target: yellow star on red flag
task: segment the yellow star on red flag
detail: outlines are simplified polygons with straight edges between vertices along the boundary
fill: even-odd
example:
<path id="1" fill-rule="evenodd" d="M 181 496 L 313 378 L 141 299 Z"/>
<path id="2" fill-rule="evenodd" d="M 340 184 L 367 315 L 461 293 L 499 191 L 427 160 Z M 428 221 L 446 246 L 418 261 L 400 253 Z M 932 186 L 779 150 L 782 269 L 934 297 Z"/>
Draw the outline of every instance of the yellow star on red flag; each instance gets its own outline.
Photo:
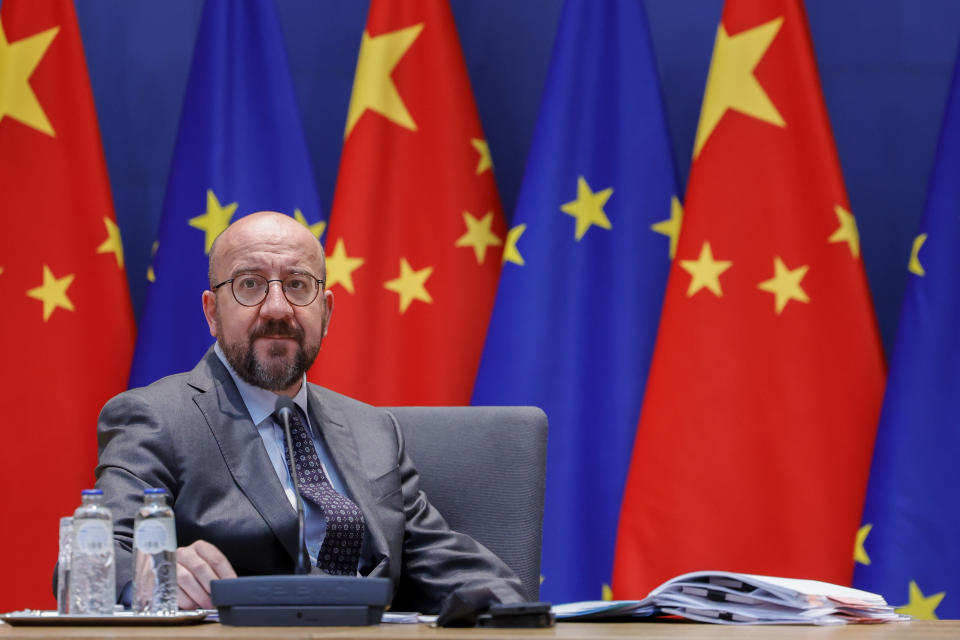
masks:
<path id="1" fill-rule="evenodd" d="M 472 247 L 478 264 L 483 264 L 487 248 L 491 246 L 500 246 L 504 243 L 491 229 L 494 219 L 494 212 L 489 212 L 481 219 L 474 218 L 469 212 L 463 211 L 463 218 L 467 231 L 454 242 L 456 247 Z"/>
<path id="2" fill-rule="evenodd" d="M 399 305 L 400 313 L 404 314 L 414 300 L 432 303 L 433 301 L 425 286 L 426 281 L 433 272 L 433 267 L 429 266 L 419 270 L 413 270 L 406 258 L 402 257 L 400 263 L 400 274 L 396 279 L 385 282 L 384 287 L 389 290 L 399 294 Z"/>
<path id="3" fill-rule="evenodd" d="M 479 155 L 478 162 L 476 169 L 476 174 L 479 175 L 488 170 L 492 170 L 492 159 L 488 144 L 485 140 L 472 138 L 470 142 Z"/>
<path id="4" fill-rule="evenodd" d="M 860 254 L 859 234 L 854 216 L 850 212 L 840 205 L 835 205 L 834 210 L 840 226 L 834 231 L 828 239 L 828 243 L 835 243 L 846 242 L 853 257 L 858 258 Z"/>
<path id="5" fill-rule="evenodd" d="M 326 258 L 326 288 L 330 289 L 335 285 L 339 284 L 349 293 L 354 294 L 354 285 L 352 273 L 365 263 L 363 258 L 348 256 L 343 238 L 338 238 L 333 251 Z"/>
<path id="6" fill-rule="evenodd" d="M 55 132 L 29 82 L 31 76 L 42 59 L 59 31 L 59 27 L 54 27 L 11 43 L 7 38 L 2 23 L 0 23 L 0 89 L 0 122 L 8 116 L 36 130 L 53 137 Z"/>
<path id="7" fill-rule="evenodd" d="M 46 486 L 67 489 L 88 473 L 96 458 L 88 433 L 106 399 L 126 389 L 136 334 L 121 237 L 111 202 L 110 184 L 76 12 L 73 0 L 0 0 L 0 212 L 5 240 L 0 253 L 0 287 L 9 306 L 3 352 L 6 364 L 5 385 L 16 398 L 5 403 L 4 415 L 9 425 L 31 425 L 31 407 L 43 406 L 42 429 L 16 429 L 16 443 L 0 454 L 0 465 L 8 478 L 25 477 L 36 464 L 21 450 L 44 444 L 44 467 L 52 472 L 30 484 L 32 491 L 7 491 L 2 500 L 9 514 L 29 513 L 32 521 L 51 522 L 63 511 L 54 500 L 35 500 L 30 494 L 52 495 Z M 6 574 L 19 577 L 0 586 L 2 606 L 21 610 L 50 591 L 38 578 L 45 570 L 42 554 L 14 552 L 5 563 Z M 32 526 L 7 527 L 3 535 L 4 548 L 22 550 L 38 545 L 38 535 Z"/>
<path id="8" fill-rule="evenodd" d="M 715 260 L 710 243 L 705 241 L 702 245 L 700 253 L 697 260 L 680 260 L 680 266 L 692 276 L 686 293 L 686 297 L 691 297 L 702 289 L 706 288 L 719 298 L 723 296 L 722 288 L 718 277 L 732 266 L 732 261 L 724 260 Z"/>
<path id="9" fill-rule="evenodd" d="M 43 281 L 41 285 L 27 291 L 26 295 L 41 301 L 43 305 L 43 319 L 45 323 L 56 308 L 62 308 L 74 312 L 73 304 L 67 295 L 67 290 L 75 278 L 75 274 L 69 274 L 60 278 L 56 278 L 48 266 L 43 264 Z"/>
<path id="10" fill-rule="evenodd" d="M 809 269 L 809 265 L 803 265 L 792 270 L 787 268 L 779 255 L 774 258 L 774 277 L 757 285 L 760 290 L 775 294 L 775 311 L 779 315 L 790 300 L 796 300 L 805 303 L 809 303 L 809 297 L 800 285 L 802 280 Z"/>
<path id="11" fill-rule="evenodd" d="M 784 18 L 780 17 L 732 36 L 729 36 L 723 23 L 719 26 L 706 86 L 700 120 L 695 140 L 694 159 L 698 156 L 702 148 L 727 111 L 731 109 L 779 127 L 786 126 L 781 115 L 755 76 L 754 71 L 767 52 L 783 23 Z"/>
<path id="12" fill-rule="evenodd" d="M 417 127 L 404 102 L 392 78 L 392 74 L 395 68 L 423 30 L 423 22 L 406 28 L 371 37 L 365 30 L 363 34 L 349 107 L 345 138 L 349 136 L 352 130 L 360 118 L 368 109 L 407 129 L 416 131 Z"/>

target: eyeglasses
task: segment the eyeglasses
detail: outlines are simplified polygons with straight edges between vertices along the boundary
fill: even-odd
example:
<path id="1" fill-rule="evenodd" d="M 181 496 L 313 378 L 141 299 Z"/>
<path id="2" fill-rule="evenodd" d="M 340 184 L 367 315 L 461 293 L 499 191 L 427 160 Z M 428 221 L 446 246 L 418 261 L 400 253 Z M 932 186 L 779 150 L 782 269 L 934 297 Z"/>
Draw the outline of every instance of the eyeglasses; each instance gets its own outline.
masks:
<path id="1" fill-rule="evenodd" d="M 282 291 L 289 304 L 296 306 L 306 306 L 312 303 L 317 297 L 319 291 L 323 286 L 324 280 L 305 274 L 294 274 L 282 279 L 269 279 L 257 274 L 244 274 L 224 281 L 212 287 L 214 291 L 225 285 L 230 284 L 233 295 L 237 302 L 244 306 L 252 307 L 261 304 L 266 298 L 271 282 L 280 282 Z"/>

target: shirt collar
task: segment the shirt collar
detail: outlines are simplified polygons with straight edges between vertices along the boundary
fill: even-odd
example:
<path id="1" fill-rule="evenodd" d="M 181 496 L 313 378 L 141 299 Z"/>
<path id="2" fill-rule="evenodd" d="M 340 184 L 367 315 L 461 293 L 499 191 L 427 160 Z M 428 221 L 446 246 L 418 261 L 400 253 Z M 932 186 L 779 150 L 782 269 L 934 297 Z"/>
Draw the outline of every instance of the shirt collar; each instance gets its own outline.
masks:
<path id="1" fill-rule="evenodd" d="M 269 390 L 249 384 L 240 378 L 228 361 L 218 341 L 214 346 L 214 351 L 229 372 L 239 392 L 254 425 L 259 425 L 274 413 L 277 394 Z M 293 399 L 294 403 L 298 405 L 305 415 L 309 415 L 307 408 L 307 389 L 306 374 L 303 379 L 300 389 Z"/>

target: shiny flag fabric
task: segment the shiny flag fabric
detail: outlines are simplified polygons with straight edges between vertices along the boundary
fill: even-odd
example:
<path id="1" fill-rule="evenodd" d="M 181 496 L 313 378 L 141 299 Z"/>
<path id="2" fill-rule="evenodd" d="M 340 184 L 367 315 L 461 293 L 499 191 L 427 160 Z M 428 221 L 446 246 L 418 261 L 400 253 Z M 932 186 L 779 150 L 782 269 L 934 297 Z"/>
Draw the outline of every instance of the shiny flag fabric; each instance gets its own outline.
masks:
<path id="1" fill-rule="evenodd" d="M 903 606 L 899 611 L 921 618 L 960 618 L 960 467 L 956 460 L 960 447 L 960 349 L 956 338 L 960 320 L 960 216 L 960 85 L 960 64 L 956 64 L 927 195 L 926 208 L 918 235 L 913 240 L 908 266 L 909 276 L 877 439 L 865 509 L 855 551 L 855 586 L 880 593 L 892 604 Z"/>
<path id="2" fill-rule="evenodd" d="M 146 385 L 160 377 L 191 369 L 213 342 L 201 309 L 200 296 L 207 287 L 208 252 L 215 237 L 233 221 L 262 209 L 279 211 L 296 217 L 319 238 L 326 227 L 320 208 L 277 15 L 272 0 L 253 2 L 207 0 L 199 27 L 155 250 L 130 379 L 130 386 Z"/>
<path id="3" fill-rule="evenodd" d="M 849 585 L 853 568 L 851 556 L 863 502 L 884 381 L 883 357 L 864 271 L 856 222 L 848 202 L 821 92 L 805 12 L 799 0 L 727 0 L 718 30 L 695 142 L 682 232 L 670 275 L 620 519 L 614 575 L 614 597 L 638 598 L 666 579 L 691 570 L 723 570 L 814 579 Z"/>
<path id="4" fill-rule="evenodd" d="M 102 404 L 125 387 L 134 338 L 134 325 L 124 266 L 124 252 L 114 212 L 95 109 L 73 3 L 54 0 L 4 0 L 0 14 L 0 214 L 4 223 L 0 239 L 0 293 L 4 302 L 3 361 L 0 376 L 5 393 L 4 420 L 8 435 L 0 454 L 0 498 L 5 514 L 0 541 L 5 554 L 0 592 L 0 610 L 55 608 L 50 581 L 58 543 L 58 518 L 70 515 L 79 503 L 80 491 L 93 485 L 96 460 L 96 419 Z"/>
<path id="5" fill-rule="evenodd" d="M 609 588 L 618 513 L 671 256 L 680 229 L 681 215 L 676 176 L 644 8 L 638 0 L 602 2 L 567 0 L 563 10 L 516 213 L 507 238 L 499 290 L 473 397 L 473 404 L 533 404 L 545 409 L 550 423 L 543 540 L 542 599 L 556 602 L 600 598 Z"/>
<path id="6" fill-rule="evenodd" d="M 490 152 L 477 113 L 451 10 L 446 0 L 372 0 L 361 43 L 327 240 L 327 285 L 336 295 L 329 334 L 309 375 L 313 381 L 366 402 L 385 405 L 468 405 L 493 301 L 505 237 L 505 225 L 494 179 Z"/>

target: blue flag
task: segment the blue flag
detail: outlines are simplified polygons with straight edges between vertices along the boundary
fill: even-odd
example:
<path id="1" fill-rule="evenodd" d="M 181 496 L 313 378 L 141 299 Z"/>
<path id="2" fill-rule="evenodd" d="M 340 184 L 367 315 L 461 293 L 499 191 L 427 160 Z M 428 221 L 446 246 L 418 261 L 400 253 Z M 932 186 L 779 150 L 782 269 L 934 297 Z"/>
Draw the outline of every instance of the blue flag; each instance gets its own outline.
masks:
<path id="1" fill-rule="evenodd" d="M 903 607 L 901 611 L 922 618 L 960 618 L 960 407 L 960 249 L 960 83 L 960 61 L 955 67 L 919 235 L 914 240 L 908 268 L 911 273 L 904 299 L 873 460 L 866 505 L 855 551 L 855 585 L 881 594 L 892 604 Z"/>
<path id="2" fill-rule="evenodd" d="M 201 309 L 201 293 L 208 288 L 207 275 L 208 252 L 213 239 L 230 223 L 247 214 L 266 209 L 295 215 L 319 237 L 324 225 L 275 6 L 272 1 L 240 2 L 209 0 L 205 4 L 198 33 L 160 225 L 157 244 L 130 377 L 131 386 L 144 385 L 166 375 L 191 369 L 213 342 Z"/>
<path id="3" fill-rule="evenodd" d="M 564 6 L 524 179 L 504 253 L 504 266 L 473 397 L 473 404 L 529 404 L 544 408 L 550 422 L 543 540 L 542 599 L 558 602 L 600 598 L 610 581 L 618 516 L 671 256 L 679 230 L 681 214 L 677 181 L 644 9 L 639 0 L 610 1 L 568 0 Z"/>

